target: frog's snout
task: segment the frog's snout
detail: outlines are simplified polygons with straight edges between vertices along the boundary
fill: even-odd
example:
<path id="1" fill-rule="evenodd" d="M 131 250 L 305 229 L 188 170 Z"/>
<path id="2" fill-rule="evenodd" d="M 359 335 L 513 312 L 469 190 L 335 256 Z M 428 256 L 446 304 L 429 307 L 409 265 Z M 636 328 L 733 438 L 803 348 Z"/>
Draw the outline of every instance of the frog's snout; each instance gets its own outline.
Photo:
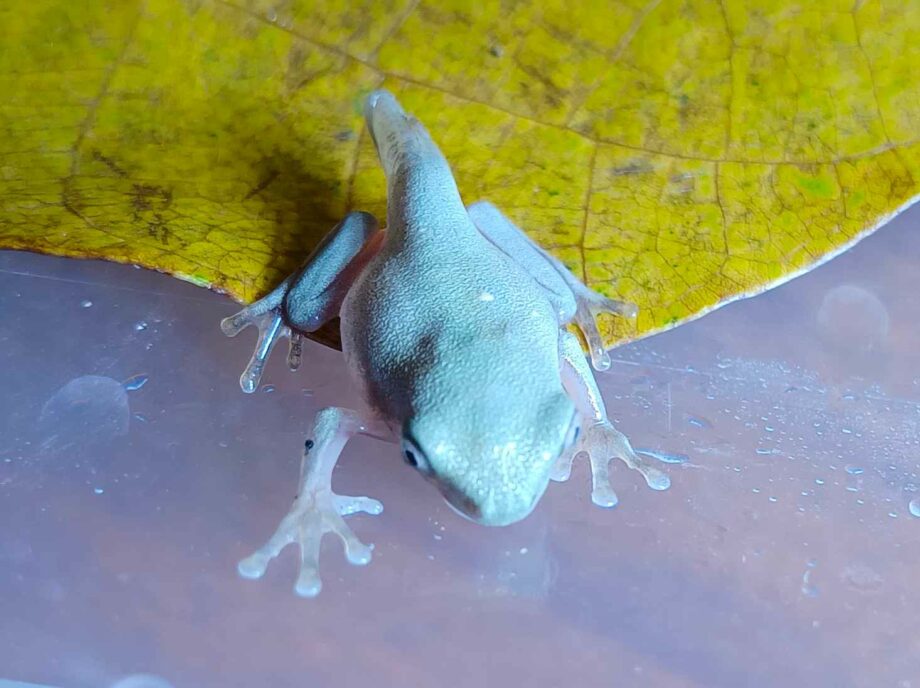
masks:
<path id="1" fill-rule="evenodd" d="M 466 519 L 482 525 L 493 526 L 507 526 L 522 520 L 531 513 L 539 498 L 539 495 L 528 504 L 521 503 L 515 506 L 519 508 L 513 508 L 509 505 L 499 506 L 490 502 L 481 505 L 461 491 L 450 485 L 441 484 L 439 488 L 448 505 L 455 512 Z"/>

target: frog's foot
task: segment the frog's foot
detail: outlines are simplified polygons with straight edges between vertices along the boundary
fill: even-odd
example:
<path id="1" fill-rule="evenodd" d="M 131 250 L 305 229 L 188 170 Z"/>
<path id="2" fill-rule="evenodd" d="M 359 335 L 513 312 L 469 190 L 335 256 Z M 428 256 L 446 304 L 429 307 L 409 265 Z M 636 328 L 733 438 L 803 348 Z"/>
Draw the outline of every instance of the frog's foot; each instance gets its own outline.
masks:
<path id="1" fill-rule="evenodd" d="M 609 461 L 613 458 L 619 458 L 631 468 L 641 473 L 649 487 L 655 490 L 666 490 L 671 484 L 668 476 L 634 451 L 625 435 L 616 430 L 609 421 L 603 420 L 587 424 L 583 429 L 582 436 L 571 452 L 563 455 L 557 462 L 551 474 L 551 479 L 558 481 L 567 480 L 571 473 L 571 466 L 575 457 L 581 453 L 588 454 L 592 472 L 592 501 L 599 506 L 612 507 L 617 504 L 618 498 L 610 483 L 609 472 Z"/>
<path id="2" fill-rule="evenodd" d="M 584 336 L 587 343 L 592 364 L 595 370 L 607 370 L 610 366 L 611 362 L 597 325 L 597 317 L 603 313 L 629 318 L 634 318 L 638 313 L 638 308 L 635 304 L 608 298 L 580 284 L 573 291 L 577 305 L 574 321 Z"/>
<path id="3" fill-rule="evenodd" d="M 320 593 L 322 585 L 319 573 L 319 556 L 322 537 L 327 533 L 333 533 L 343 540 L 346 557 L 351 564 L 365 565 L 371 561 L 372 547 L 361 542 L 342 517 L 360 512 L 375 515 L 382 513 L 383 507 L 379 501 L 366 497 L 353 497 L 335 494 L 327 487 L 298 496 L 290 510 L 266 544 L 248 557 L 239 562 L 238 571 L 244 578 L 259 579 L 265 572 L 270 561 L 274 558 L 288 545 L 295 542 L 299 543 L 301 555 L 300 571 L 294 590 L 300 596 L 313 597 Z"/>
<path id="4" fill-rule="evenodd" d="M 275 345 L 282 338 L 287 337 L 290 341 L 288 356 L 288 363 L 291 370 L 296 370 L 300 365 L 302 353 L 303 335 L 299 332 L 294 331 L 285 323 L 282 315 L 283 301 L 289 284 L 286 280 L 271 294 L 221 321 L 221 329 L 227 336 L 234 337 L 249 326 L 255 326 L 259 333 L 257 344 L 250 360 L 240 378 L 240 385 L 244 392 L 251 393 L 257 389 L 265 364 Z"/>
<path id="5" fill-rule="evenodd" d="M 221 328 L 227 336 L 234 336 L 252 324 L 259 330 L 259 338 L 254 352 L 240 379 L 242 390 L 250 394 L 257 388 L 267 359 L 278 340 L 287 336 L 290 340 L 288 364 L 295 371 L 301 363 L 304 336 L 319 329 L 324 324 L 338 315 L 343 300 L 355 278 L 378 251 L 384 235 L 378 231 L 378 223 L 371 214 L 360 212 L 351 212 L 336 225 L 309 256 L 303 266 L 287 278 L 267 296 L 222 321 Z"/>

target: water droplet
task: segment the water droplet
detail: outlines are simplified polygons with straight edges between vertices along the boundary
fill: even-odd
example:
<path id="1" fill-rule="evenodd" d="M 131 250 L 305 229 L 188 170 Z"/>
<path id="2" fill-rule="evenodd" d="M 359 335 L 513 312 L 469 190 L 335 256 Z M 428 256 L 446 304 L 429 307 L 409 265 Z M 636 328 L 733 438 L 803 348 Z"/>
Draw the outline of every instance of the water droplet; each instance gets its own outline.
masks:
<path id="1" fill-rule="evenodd" d="M 775 497 L 773 496 L 769 496 L 771 497 L 768 497 L 768 501 L 770 501 L 771 503 L 775 503 L 779 500 Z"/>
<path id="2" fill-rule="evenodd" d="M 88 308 L 92 307 L 93 303 L 92 301 L 87 299 L 88 300 L 85 300 L 81 301 L 80 306 L 83 308 Z"/>
<path id="3" fill-rule="evenodd" d="M 689 461 L 689 456 L 685 454 L 674 454 L 652 449 L 642 448 L 635 448 L 636 452 L 656 459 L 662 462 L 672 464 L 682 464 Z"/>
<path id="4" fill-rule="evenodd" d="M 262 392 L 265 393 L 271 393 L 275 391 L 275 386 L 271 384 L 267 384 L 262 386 Z"/>
<path id="5" fill-rule="evenodd" d="M 824 485 L 825 483 L 824 479 L 816 478 L 814 482 L 818 485 Z"/>
<path id="6" fill-rule="evenodd" d="M 860 475 L 864 473 L 864 469 L 860 467 L 852 465 L 847 465 L 845 468 L 846 472 L 851 475 Z"/>
<path id="7" fill-rule="evenodd" d="M 133 376 L 124 381 L 123 386 L 126 391 L 136 391 L 142 388 L 147 383 L 149 376 L 142 374 Z"/>
<path id="8" fill-rule="evenodd" d="M 157 676 L 148 674 L 134 674 L 123 678 L 111 685 L 111 688 L 172 688 L 172 685 L 165 680 Z"/>
<path id="9" fill-rule="evenodd" d="M 811 575 L 815 565 L 813 562 L 808 562 L 806 571 L 803 573 L 801 590 L 802 594 L 808 597 L 815 597 L 818 595 L 818 591 L 811 581 Z"/>
<path id="10" fill-rule="evenodd" d="M 887 339 L 889 331 L 889 315 L 884 304 L 876 295 L 862 287 L 851 284 L 845 284 L 834 287 L 825 294 L 817 315 L 817 322 L 821 336 L 826 340 L 830 347 L 838 352 L 865 353 L 875 350 Z"/>
<path id="11" fill-rule="evenodd" d="M 847 566 L 841 573 L 841 579 L 852 588 L 863 593 L 871 593 L 878 592 L 882 587 L 884 582 L 882 576 L 870 567 L 862 563 L 858 563 Z"/>
<path id="12" fill-rule="evenodd" d="M 915 498 L 909 502 L 908 508 L 911 515 L 915 517 L 920 518 L 920 499 Z"/>
<path id="13" fill-rule="evenodd" d="M 121 383 L 111 378 L 99 376 L 84 376 L 72 380 L 57 391 L 43 406 L 37 426 L 39 433 L 46 438 L 42 444 L 43 448 L 55 451 L 74 446 L 90 446 L 108 442 L 128 432 L 130 413 L 127 395 Z"/>
<path id="14" fill-rule="evenodd" d="M 100 495 L 104 493 L 104 489 L 100 487 L 96 487 L 95 489 L 94 487 L 94 492 L 96 495 Z"/>
<path id="15" fill-rule="evenodd" d="M 707 420 L 703 418 L 692 416 L 688 416 L 688 423 L 696 427 L 703 428 L 711 428 L 712 424 Z"/>
<path id="16" fill-rule="evenodd" d="M 140 321 L 136 323 L 135 324 L 133 329 L 138 332 L 146 330 L 148 327 L 148 323 L 144 321 Z"/>

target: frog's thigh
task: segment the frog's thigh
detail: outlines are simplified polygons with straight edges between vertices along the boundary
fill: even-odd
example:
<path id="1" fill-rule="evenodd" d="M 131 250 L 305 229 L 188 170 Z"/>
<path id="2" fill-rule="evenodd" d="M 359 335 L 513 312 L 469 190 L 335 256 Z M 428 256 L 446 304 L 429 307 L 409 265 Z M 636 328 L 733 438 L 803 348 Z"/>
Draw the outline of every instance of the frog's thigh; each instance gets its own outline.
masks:
<path id="1" fill-rule="evenodd" d="M 371 214 L 360 212 L 351 212 L 330 231 L 307 259 L 299 271 L 292 276 L 283 301 L 286 323 L 304 332 L 313 332 L 337 314 L 346 293 L 357 275 L 378 250 L 383 236 L 378 230 L 377 220 Z"/>
<path id="2" fill-rule="evenodd" d="M 586 339 L 594 368 L 598 370 L 606 370 L 610 364 L 603 338 L 597 327 L 596 316 L 603 313 L 624 317 L 635 317 L 637 310 L 635 304 L 611 299 L 587 287 L 561 262 L 534 243 L 493 205 L 486 201 L 480 201 L 468 207 L 470 217 L 483 234 L 499 248 L 531 273 L 536 281 L 546 288 L 553 304 L 559 306 L 560 324 L 574 320 Z"/>
<path id="3" fill-rule="evenodd" d="M 565 329 L 561 329 L 559 346 L 560 358 L 560 371 L 563 387 L 575 405 L 578 411 L 586 418 L 596 421 L 606 421 L 607 413 L 603 399 L 593 374 L 580 343 L 576 336 Z"/>
<path id="4" fill-rule="evenodd" d="M 470 217 L 477 228 L 488 240 L 525 270 L 543 289 L 558 315 L 560 324 L 570 322 L 574 317 L 576 310 L 576 303 L 572 290 L 558 270 L 552 263 L 551 258 L 522 231 L 512 223 L 489 201 L 479 201 L 467 207 Z"/>

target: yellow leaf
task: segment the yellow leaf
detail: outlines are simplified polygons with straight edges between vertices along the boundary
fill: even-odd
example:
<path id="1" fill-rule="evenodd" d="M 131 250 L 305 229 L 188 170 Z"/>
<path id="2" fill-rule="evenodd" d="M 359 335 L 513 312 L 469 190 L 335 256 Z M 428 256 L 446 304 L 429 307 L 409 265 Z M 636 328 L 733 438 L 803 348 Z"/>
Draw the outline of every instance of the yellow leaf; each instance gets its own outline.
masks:
<path id="1" fill-rule="evenodd" d="M 637 321 L 607 320 L 605 334 L 614 343 L 657 331 L 788 279 L 843 250 L 917 197 L 920 172 L 920 72 L 917 68 L 920 4 L 906 0 L 605 0 L 592 3 L 427 1 L 189 0 L 18 0 L 0 9 L 0 245 L 72 256 L 101 257 L 162 270 L 249 301 L 265 293 L 298 263 L 345 212 L 356 207 L 384 216 L 386 187 L 361 120 L 362 99 L 373 87 L 389 87 L 427 126 L 452 163 L 466 201 L 488 198 L 598 290 L 640 305 Z"/>

